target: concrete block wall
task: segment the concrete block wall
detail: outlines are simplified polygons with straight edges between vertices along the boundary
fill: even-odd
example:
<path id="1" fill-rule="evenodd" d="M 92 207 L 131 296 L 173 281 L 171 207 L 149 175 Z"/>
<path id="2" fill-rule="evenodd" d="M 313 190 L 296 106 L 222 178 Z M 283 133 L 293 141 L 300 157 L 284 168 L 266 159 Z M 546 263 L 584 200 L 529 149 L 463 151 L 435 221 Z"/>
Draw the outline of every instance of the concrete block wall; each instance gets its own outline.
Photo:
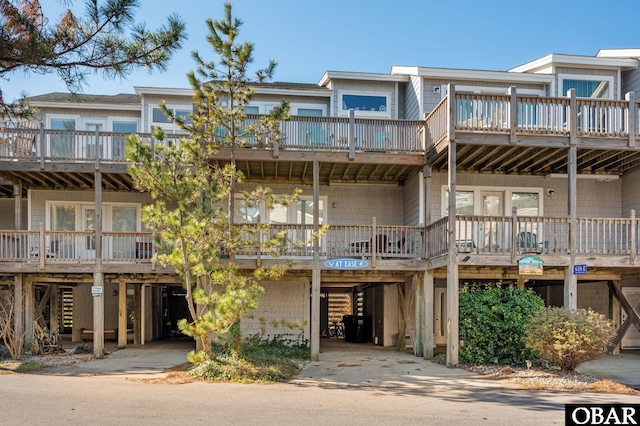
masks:
<path id="1" fill-rule="evenodd" d="M 300 329 L 290 329 L 282 326 L 274 327 L 271 322 L 284 320 L 291 323 L 306 321 L 303 336 L 306 340 L 310 340 L 310 285 L 308 281 L 269 281 L 260 283 L 265 290 L 264 294 L 260 297 L 257 309 L 252 312 L 250 317 L 241 320 L 241 329 L 244 337 L 261 333 L 261 327 L 260 319 L 264 318 L 266 325 L 266 337 L 271 338 L 275 335 L 288 336 L 293 339 L 297 339 L 300 335 Z"/>

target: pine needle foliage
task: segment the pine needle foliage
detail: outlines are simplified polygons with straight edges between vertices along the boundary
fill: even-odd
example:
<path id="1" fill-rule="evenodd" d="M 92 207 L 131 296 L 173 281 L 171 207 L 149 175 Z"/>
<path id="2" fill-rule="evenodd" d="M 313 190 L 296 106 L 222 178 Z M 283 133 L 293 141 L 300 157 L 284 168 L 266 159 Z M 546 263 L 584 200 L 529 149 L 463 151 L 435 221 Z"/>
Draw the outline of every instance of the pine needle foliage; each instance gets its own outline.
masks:
<path id="1" fill-rule="evenodd" d="M 206 20 L 209 31 L 207 39 L 218 59 L 206 63 L 197 51 L 192 53 L 198 68 L 187 76 L 194 93 L 194 112 L 187 115 L 177 115 L 161 102 L 161 107 L 170 120 L 183 130 L 188 136 L 170 139 L 160 128 L 154 129 L 155 146 L 150 145 L 133 134 L 128 140 L 126 156 L 131 161 L 130 172 L 137 189 L 150 193 L 155 202 L 143 208 L 143 223 L 156 233 L 158 252 L 154 260 L 164 265 L 172 265 L 183 280 L 190 317 L 179 321 L 180 330 L 196 339 L 202 352 L 190 357 L 204 360 L 212 358 L 211 343 L 224 336 L 235 353 L 242 352 L 239 324 L 241 318 L 257 307 L 258 298 L 264 292 L 258 281 L 279 279 L 288 267 L 287 261 L 269 268 L 258 268 L 251 273 L 239 270 L 234 261 L 237 251 L 253 253 L 262 252 L 276 257 L 286 244 L 300 244 L 289 240 L 285 232 L 274 232 L 267 223 L 235 224 L 234 217 L 236 196 L 240 197 L 245 207 L 287 205 L 297 200 L 302 191 L 296 190 L 290 195 L 276 196 L 270 188 L 260 186 L 236 195 L 236 185 L 245 178 L 235 165 L 235 149 L 247 139 L 266 144 L 280 140 L 279 120 L 288 119 L 288 105 L 286 101 L 268 115 L 246 127 L 244 109 L 254 94 L 247 70 L 253 59 L 253 44 L 237 40 L 241 21 L 233 17 L 231 4 L 227 2 L 223 21 Z M 212 160 L 212 155 L 223 148 L 232 150 L 230 164 L 220 165 Z M 273 60 L 265 69 L 257 71 L 256 80 L 270 78 L 275 67 Z"/>

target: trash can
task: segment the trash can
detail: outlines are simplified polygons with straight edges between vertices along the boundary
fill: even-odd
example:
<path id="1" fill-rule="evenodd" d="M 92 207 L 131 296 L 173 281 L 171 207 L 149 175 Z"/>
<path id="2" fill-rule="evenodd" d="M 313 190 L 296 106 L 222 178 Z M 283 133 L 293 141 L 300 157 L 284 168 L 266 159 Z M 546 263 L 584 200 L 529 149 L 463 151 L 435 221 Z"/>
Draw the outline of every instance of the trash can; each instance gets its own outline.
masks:
<path id="1" fill-rule="evenodd" d="M 367 331 L 370 330 L 369 322 L 370 318 L 364 316 L 346 315 L 342 317 L 345 331 L 345 341 L 355 343 L 364 343 L 368 342 L 369 338 Z"/>

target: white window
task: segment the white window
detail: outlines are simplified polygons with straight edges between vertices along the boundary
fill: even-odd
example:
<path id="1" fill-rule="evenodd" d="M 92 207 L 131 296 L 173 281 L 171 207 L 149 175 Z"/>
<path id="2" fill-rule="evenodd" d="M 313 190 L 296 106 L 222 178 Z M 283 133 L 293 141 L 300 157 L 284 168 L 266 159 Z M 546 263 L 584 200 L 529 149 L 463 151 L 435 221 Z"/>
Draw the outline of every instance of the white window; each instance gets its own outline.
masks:
<path id="1" fill-rule="evenodd" d="M 506 215 L 511 216 L 512 208 L 516 207 L 518 216 L 541 216 L 543 209 L 543 188 L 537 188 L 483 187 L 475 187 L 459 185 L 456 188 L 456 215 Z M 442 213 L 443 217 L 448 215 L 448 199 L 449 193 L 446 185 L 442 185 Z"/>
<path id="2" fill-rule="evenodd" d="M 182 129 L 170 121 L 169 119 L 158 106 L 150 106 L 149 114 L 150 118 L 150 130 L 152 130 L 156 127 L 161 127 L 167 134 L 176 133 L 183 133 Z M 189 116 L 193 111 L 192 105 L 166 105 L 173 113 L 177 117 L 185 117 L 187 125 L 191 123 Z"/>
<path id="3" fill-rule="evenodd" d="M 560 74 L 558 75 L 560 92 L 557 96 L 566 96 L 569 89 L 576 89 L 576 97 L 583 98 L 614 99 L 614 77 L 605 76 Z"/>
<path id="4" fill-rule="evenodd" d="M 129 119 L 122 117 L 110 117 L 109 121 L 110 125 L 109 126 L 112 132 L 124 134 L 138 133 L 138 121 Z M 108 145 L 105 149 L 107 158 L 116 159 L 124 159 L 125 157 L 126 136 L 122 135 L 112 136 L 108 142 Z"/>
<path id="5" fill-rule="evenodd" d="M 237 223 L 257 223 L 259 215 L 261 223 L 288 224 L 313 224 L 314 213 L 313 212 L 313 199 L 309 196 L 301 196 L 298 201 L 287 206 L 277 204 L 271 209 L 267 209 L 264 203 L 250 204 L 238 195 L 234 204 L 235 208 L 234 221 Z M 319 198 L 319 223 L 322 224 L 326 222 L 327 210 L 326 212 L 327 197 L 323 196 Z"/>
<path id="6" fill-rule="evenodd" d="M 54 130 L 59 131 L 50 135 L 48 139 L 48 149 L 47 154 L 52 157 L 59 158 L 75 158 L 76 156 L 75 135 L 72 133 L 77 129 L 77 125 L 80 118 L 79 116 L 69 116 L 58 115 L 54 116 L 49 116 L 48 128 Z"/>
<path id="7" fill-rule="evenodd" d="M 347 116 L 349 110 L 354 109 L 356 117 L 390 118 L 391 93 L 364 92 L 350 91 L 339 91 L 339 116 Z"/>

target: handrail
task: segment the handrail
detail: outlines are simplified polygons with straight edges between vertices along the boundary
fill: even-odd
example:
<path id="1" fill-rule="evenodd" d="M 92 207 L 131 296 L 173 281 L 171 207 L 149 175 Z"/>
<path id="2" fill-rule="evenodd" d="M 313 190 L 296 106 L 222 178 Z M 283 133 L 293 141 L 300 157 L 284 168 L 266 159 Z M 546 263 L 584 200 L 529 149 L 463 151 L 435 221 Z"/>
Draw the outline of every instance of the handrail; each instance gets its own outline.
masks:
<path id="1" fill-rule="evenodd" d="M 522 254 L 567 255 L 570 251 L 569 243 L 570 221 L 568 217 L 460 215 L 455 217 L 456 251 L 460 253 L 503 254 Z M 378 259 L 411 259 L 416 260 L 440 256 L 448 253 L 448 217 L 443 217 L 426 226 L 372 225 L 331 225 L 320 241 L 320 256 L 328 258 L 345 257 L 370 258 L 375 254 Z M 24 231 L 0 230 L 0 262 L 12 262 L 57 263 L 62 262 L 95 263 L 95 233 L 91 231 Z M 632 218 L 577 218 L 575 253 L 579 255 L 618 256 L 637 256 L 638 248 L 634 242 L 640 238 L 640 219 Z M 102 232 L 103 262 L 150 263 L 157 249 L 151 232 Z M 312 225 L 290 224 L 273 224 L 268 233 L 270 238 L 280 232 L 284 237 L 283 249 L 277 254 L 282 257 L 313 257 L 313 244 L 309 243 L 313 229 Z M 238 250 L 237 255 L 252 257 L 258 254 L 255 248 Z"/>
<path id="2" fill-rule="evenodd" d="M 569 97 L 553 97 L 515 96 L 516 106 L 512 109 L 510 96 L 454 92 L 452 116 L 456 131 L 473 132 L 509 133 L 514 122 L 517 134 L 549 135 L 568 136 L 570 132 L 570 121 L 572 116 L 576 117 L 577 136 L 590 137 L 628 138 L 631 127 L 630 119 L 634 121 L 635 134 L 640 133 L 640 104 L 634 100 L 615 100 L 584 98 L 576 98 L 576 111 L 571 113 Z M 427 146 L 435 146 L 447 136 L 448 104 L 448 93 L 427 117 L 425 122 Z M 511 117 L 512 113 L 518 116 Z"/>
<path id="3" fill-rule="evenodd" d="M 130 133 L 96 131 L 45 129 L 5 128 L 0 131 L 0 158 L 6 158 L 26 160 L 95 160 L 98 156 L 100 161 L 113 162 L 126 162 L 125 153 L 126 138 Z M 349 151 L 348 136 L 349 119 L 342 117 L 294 117 L 280 123 L 282 138 L 279 142 L 279 149 L 329 150 L 342 151 Z M 354 140 L 356 151 L 423 153 L 422 143 L 419 137 L 419 131 L 422 121 L 415 120 L 365 119 L 356 118 Z M 238 138 L 238 146 L 242 148 L 258 148 L 271 149 L 267 140 L 258 140 L 253 136 L 240 134 Z M 263 115 L 247 115 L 240 129 L 257 124 L 263 117 Z M 147 143 L 152 146 L 158 143 L 147 133 L 136 133 Z M 220 128 L 216 137 L 218 143 L 224 147 L 225 130 Z M 185 137 L 185 134 L 165 135 L 170 139 Z"/>

